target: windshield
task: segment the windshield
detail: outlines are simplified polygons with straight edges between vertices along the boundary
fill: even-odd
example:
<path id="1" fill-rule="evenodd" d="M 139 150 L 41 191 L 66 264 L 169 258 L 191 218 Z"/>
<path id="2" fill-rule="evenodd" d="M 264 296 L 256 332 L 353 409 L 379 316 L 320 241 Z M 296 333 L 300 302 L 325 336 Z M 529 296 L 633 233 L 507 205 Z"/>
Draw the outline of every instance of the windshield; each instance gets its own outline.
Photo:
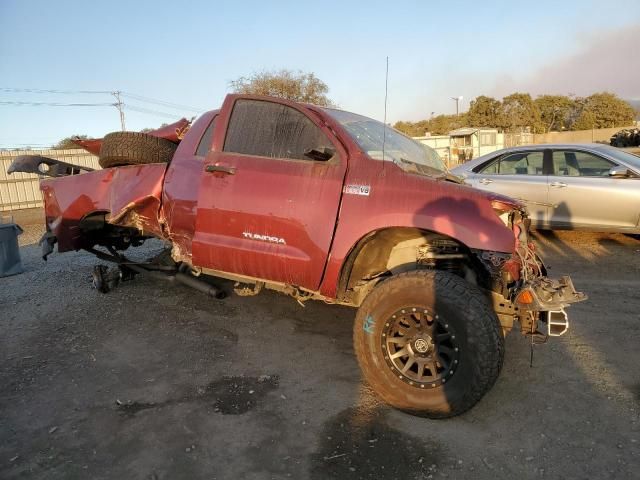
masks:
<path id="1" fill-rule="evenodd" d="M 376 160 L 391 160 L 405 170 L 428 175 L 439 175 L 446 172 L 446 167 L 435 150 L 408 137 L 378 121 L 359 115 L 339 110 L 324 108 L 326 112 L 343 126 L 352 138 L 369 157 Z M 384 144 L 384 159 L 383 156 L 383 142 Z"/>

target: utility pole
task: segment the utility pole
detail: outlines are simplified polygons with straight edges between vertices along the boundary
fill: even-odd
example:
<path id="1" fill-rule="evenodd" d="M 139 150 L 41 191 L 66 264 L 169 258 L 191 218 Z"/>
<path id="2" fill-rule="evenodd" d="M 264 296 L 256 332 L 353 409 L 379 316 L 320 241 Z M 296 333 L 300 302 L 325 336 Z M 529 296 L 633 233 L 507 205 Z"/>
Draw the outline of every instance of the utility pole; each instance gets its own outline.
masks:
<path id="1" fill-rule="evenodd" d="M 461 96 L 457 96 L 459 97 L 452 97 L 450 98 L 456 101 L 456 116 L 459 116 L 459 102 L 464 98 Z"/>
<path id="2" fill-rule="evenodd" d="M 119 91 L 115 91 L 111 93 L 116 99 L 116 103 L 113 105 L 118 109 L 120 117 L 121 128 L 122 129 L 120 130 L 125 131 L 125 123 L 124 104 L 121 99 L 121 92 Z"/>

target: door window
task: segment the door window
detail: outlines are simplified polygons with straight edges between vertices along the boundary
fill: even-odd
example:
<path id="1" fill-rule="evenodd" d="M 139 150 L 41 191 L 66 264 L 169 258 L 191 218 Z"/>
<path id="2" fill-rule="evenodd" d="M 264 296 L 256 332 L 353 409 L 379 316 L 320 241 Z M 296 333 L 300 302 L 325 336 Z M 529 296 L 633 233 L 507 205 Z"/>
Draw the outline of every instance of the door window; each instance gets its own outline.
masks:
<path id="1" fill-rule="evenodd" d="M 266 101 L 241 99 L 235 102 L 229 123 L 223 150 L 229 152 L 273 158 L 312 160 L 309 155 L 309 151 L 324 152 L 324 148 L 333 149 L 332 145 L 324 133 L 306 116 L 293 108 L 284 105 Z"/>
<path id="2" fill-rule="evenodd" d="M 502 175 L 543 175 L 543 162 L 544 154 L 541 150 L 534 152 L 519 152 L 505 155 L 482 170 L 481 173 L 485 174 Z"/>
<path id="3" fill-rule="evenodd" d="M 553 161 L 554 175 L 559 176 L 569 176 L 576 177 L 580 176 L 593 177 L 608 177 L 609 171 L 615 164 L 599 156 L 580 151 L 561 150 L 553 152 Z"/>

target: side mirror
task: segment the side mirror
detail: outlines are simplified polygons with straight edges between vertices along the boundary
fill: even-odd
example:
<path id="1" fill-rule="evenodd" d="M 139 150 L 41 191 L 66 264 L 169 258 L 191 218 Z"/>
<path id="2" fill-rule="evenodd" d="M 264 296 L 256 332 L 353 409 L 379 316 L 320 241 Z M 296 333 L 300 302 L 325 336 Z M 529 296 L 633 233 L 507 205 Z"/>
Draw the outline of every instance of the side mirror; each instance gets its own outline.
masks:
<path id="1" fill-rule="evenodd" d="M 334 155 L 336 151 L 332 148 L 326 147 L 320 147 L 316 148 L 310 149 L 304 151 L 304 155 L 309 158 L 313 160 L 324 161 L 329 161 Z"/>
<path id="2" fill-rule="evenodd" d="M 621 166 L 613 166 L 609 171 L 609 177 L 616 178 L 626 178 L 630 176 L 631 176 L 631 172 L 627 167 Z"/>

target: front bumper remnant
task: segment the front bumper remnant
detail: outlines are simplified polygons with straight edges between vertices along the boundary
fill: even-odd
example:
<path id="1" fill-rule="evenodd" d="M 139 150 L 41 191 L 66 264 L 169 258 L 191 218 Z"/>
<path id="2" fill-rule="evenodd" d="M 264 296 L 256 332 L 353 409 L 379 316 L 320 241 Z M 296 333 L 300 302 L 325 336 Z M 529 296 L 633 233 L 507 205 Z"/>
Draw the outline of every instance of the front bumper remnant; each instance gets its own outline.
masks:
<path id="1" fill-rule="evenodd" d="M 552 337 L 561 336 L 567 332 L 569 328 L 569 322 L 567 313 L 562 309 L 558 310 L 543 312 L 542 320 L 547 326 L 547 336 Z"/>
<path id="2" fill-rule="evenodd" d="M 587 295 L 581 292 L 577 292 L 570 277 L 568 276 L 563 276 L 559 279 L 552 279 L 545 277 L 539 277 L 532 280 L 522 288 L 516 297 L 516 302 L 521 309 L 535 311 L 548 311 L 561 310 L 569 304 L 580 302 L 588 299 Z"/>

